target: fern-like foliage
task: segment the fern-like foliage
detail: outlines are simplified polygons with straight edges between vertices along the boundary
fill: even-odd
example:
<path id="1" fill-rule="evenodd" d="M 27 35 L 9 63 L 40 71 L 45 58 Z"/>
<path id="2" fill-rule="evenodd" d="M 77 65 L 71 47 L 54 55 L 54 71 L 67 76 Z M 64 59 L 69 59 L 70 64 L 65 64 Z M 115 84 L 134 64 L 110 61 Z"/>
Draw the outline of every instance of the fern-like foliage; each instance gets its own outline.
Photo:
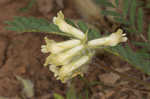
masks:
<path id="1" fill-rule="evenodd" d="M 148 37 L 149 38 L 145 38 L 142 33 L 144 29 L 143 30 L 143 26 L 144 20 L 143 19 L 144 13 L 142 7 L 141 8 L 142 3 L 137 0 L 121 0 L 123 2 L 123 6 L 122 9 L 119 9 L 121 12 L 121 13 L 117 11 L 118 9 L 119 0 L 115 0 L 115 5 L 114 5 L 110 2 L 106 0 L 107 4 L 109 3 L 109 7 L 111 7 L 114 9 L 114 6 L 116 10 L 115 12 L 115 10 L 111 11 L 105 10 L 104 9 L 101 13 L 106 16 L 113 16 L 115 22 L 119 23 L 124 26 L 121 27 L 131 35 L 137 37 L 141 37 L 145 41 L 143 42 L 131 41 L 133 45 L 133 46 L 142 47 L 142 48 L 137 50 L 136 52 L 134 51 L 127 45 L 125 47 L 121 46 L 120 45 L 112 48 L 107 48 L 106 50 L 118 56 L 122 57 L 122 58 L 130 63 L 137 68 L 148 74 L 150 74 L 150 52 L 150 47 L 149 49 L 150 43 L 150 25 L 147 33 Z M 102 4 L 104 3 L 102 2 L 101 3 L 100 5 L 104 5 L 106 7 L 107 7 L 106 4 Z M 98 1 L 104 1 L 102 0 L 96 0 L 96 2 Z M 145 40 L 146 39 L 148 39 L 148 41 Z"/>
<path id="2" fill-rule="evenodd" d="M 150 64 L 150 60 L 149 62 L 150 56 L 150 54 L 144 53 L 134 52 L 127 44 L 125 47 L 121 46 L 118 46 L 108 49 L 105 50 L 109 51 L 114 54 L 121 57 L 121 58 L 125 60 L 131 64 L 136 68 L 140 69 L 144 72 L 148 74 L 150 74 L 150 66 L 149 68 Z"/>
<path id="3" fill-rule="evenodd" d="M 28 32 L 38 32 L 43 33 L 41 32 L 55 34 L 57 35 L 68 36 L 70 36 L 68 37 L 72 36 L 64 33 L 60 30 L 59 29 L 56 25 L 49 22 L 49 21 L 42 18 L 28 17 L 28 18 L 20 16 L 14 17 L 14 20 L 12 21 L 6 21 L 5 23 L 9 25 L 6 27 L 7 30 L 16 31 L 19 33 Z"/>

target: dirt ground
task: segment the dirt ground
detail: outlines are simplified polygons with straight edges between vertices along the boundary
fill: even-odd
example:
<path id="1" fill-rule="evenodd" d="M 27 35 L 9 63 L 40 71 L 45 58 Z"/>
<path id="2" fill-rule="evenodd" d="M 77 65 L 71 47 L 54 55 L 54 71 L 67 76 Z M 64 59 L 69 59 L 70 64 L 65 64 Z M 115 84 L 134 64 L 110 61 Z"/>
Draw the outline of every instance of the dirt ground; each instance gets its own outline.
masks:
<path id="1" fill-rule="evenodd" d="M 67 5 L 63 6 L 55 4 L 49 4 L 54 8 L 44 8 L 44 5 L 35 6 L 27 12 L 22 12 L 18 10 L 23 7 L 27 4 L 28 0 L 1 0 L 0 3 L 0 96 L 4 97 L 8 97 L 8 99 L 23 99 L 21 91 L 22 87 L 20 83 L 16 78 L 16 74 L 17 75 L 25 79 L 31 80 L 34 85 L 34 96 L 30 99 L 53 99 L 53 93 L 58 93 L 65 96 L 67 90 L 69 85 L 63 84 L 57 80 L 53 77 L 53 73 L 48 70 L 48 68 L 44 67 L 43 64 L 47 55 L 42 54 L 40 50 L 41 46 L 44 42 L 43 37 L 47 36 L 52 39 L 57 40 L 62 40 L 62 38 L 57 36 L 51 35 L 44 33 L 25 33 L 19 34 L 15 32 L 5 30 L 4 28 L 5 26 L 4 21 L 13 19 L 13 16 L 31 16 L 47 18 L 51 20 L 58 10 L 63 8 L 66 17 L 73 18 L 79 18 L 80 15 L 77 15 L 76 11 Z M 77 93 L 84 93 L 86 88 L 89 92 L 89 99 L 150 99 L 149 95 L 149 90 L 145 90 L 144 86 L 130 80 L 125 79 L 121 76 L 112 72 L 99 68 L 102 66 L 111 67 L 120 72 L 128 74 L 131 76 L 141 80 L 144 80 L 147 76 L 135 69 L 126 62 L 123 61 L 117 57 L 109 54 L 101 54 L 96 57 L 101 61 L 97 62 L 95 58 L 91 64 L 90 63 L 90 68 L 89 72 L 85 76 L 83 80 L 78 77 L 74 79 L 73 83 L 76 89 Z M 101 82 L 103 83 L 97 83 L 89 85 L 85 82 L 85 80 L 90 83 L 94 81 Z M 45 11 L 43 13 L 40 11 Z M 49 9 L 45 10 L 42 9 Z"/>

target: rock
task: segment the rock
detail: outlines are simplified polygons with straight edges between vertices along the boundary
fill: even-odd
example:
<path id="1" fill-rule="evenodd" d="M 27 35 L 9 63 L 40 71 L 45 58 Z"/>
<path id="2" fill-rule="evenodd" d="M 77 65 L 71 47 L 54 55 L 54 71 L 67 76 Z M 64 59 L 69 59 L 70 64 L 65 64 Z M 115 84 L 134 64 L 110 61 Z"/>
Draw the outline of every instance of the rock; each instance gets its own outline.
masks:
<path id="1" fill-rule="evenodd" d="M 114 85 L 117 81 L 118 80 L 120 79 L 120 76 L 114 73 L 106 73 L 99 76 L 99 77 L 102 82 L 104 82 L 104 84 L 110 85 Z"/>

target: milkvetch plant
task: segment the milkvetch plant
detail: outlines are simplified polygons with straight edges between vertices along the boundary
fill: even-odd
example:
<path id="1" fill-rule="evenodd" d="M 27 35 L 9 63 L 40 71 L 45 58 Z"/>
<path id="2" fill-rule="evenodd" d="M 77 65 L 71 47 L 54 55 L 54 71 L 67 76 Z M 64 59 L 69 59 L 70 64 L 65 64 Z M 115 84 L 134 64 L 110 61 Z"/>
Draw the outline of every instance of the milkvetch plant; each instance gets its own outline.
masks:
<path id="1" fill-rule="evenodd" d="M 13 21 L 5 21 L 7 25 L 6 29 L 9 30 L 18 32 L 19 34 L 27 32 L 43 33 L 47 33 L 53 35 L 58 35 L 66 37 L 70 39 L 60 42 L 57 42 L 53 40 L 46 37 L 44 37 L 46 44 L 41 46 L 41 52 L 49 54 L 45 61 L 44 66 L 49 66 L 50 71 L 52 71 L 57 79 L 62 81 L 64 83 L 70 80 L 74 77 L 78 75 L 83 76 L 87 71 L 89 67 L 89 63 L 91 62 L 92 58 L 100 49 L 104 49 L 104 51 L 114 55 L 118 56 L 123 60 L 127 62 L 136 68 L 148 75 L 150 75 L 150 45 L 150 24 L 149 27 L 145 24 L 144 19 L 145 12 L 144 7 L 142 3 L 146 1 L 137 0 L 92 0 L 97 2 L 101 6 L 102 5 L 104 9 L 98 10 L 95 4 L 91 2 L 86 2 L 83 0 L 75 0 L 74 4 L 79 11 L 79 14 L 85 18 L 86 22 L 92 24 L 87 24 L 79 19 L 80 20 L 73 21 L 69 19 L 64 19 L 64 16 L 62 12 L 57 13 L 58 16 L 53 18 L 53 21 L 46 20 L 42 18 L 28 17 L 20 16 L 14 17 Z M 112 70 L 102 65 L 103 70 L 115 72 L 123 78 L 128 78 L 133 81 L 140 84 L 145 85 L 147 89 L 150 86 L 148 82 L 136 79 L 133 77 L 123 76 L 116 72 L 112 68 Z M 118 43 L 127 41 L 126 35 L 123 30 L 127 33 L 130 38 L 131 36 L 130 42 L 123 45 Z M 102 37 L 101 32 L 103 30 L 103 34 L 114 32 L 108 36 Z M 93 6 L 83 6 L 91 4 Z M 93 14 L 93 8 L 96 9 Z M 116 30 L 119 26 L 121 29 Z M 107 16 L 107 20 L 103 19 Z M 107 9 L 108 6 L 111 9 Z M 147 37 L 144 37 L 146 33 Z M 139 39 L 133 39 L 137 37 Z M 127 75 L 124 72 L 123 75 Z M 111 3 L 110 1 L 115 1 Z M 144 27 L 148 27 L 147 29 Z M 97 63 L 100 61 L 96 61 Z M 85 1 L 91 1 L 87 0 Z M 31 0 L 34 1 L 36 0 Z"/>
<path id="2" fill-rule="evenodd" d="M 71 39 L 66 41 L 60 42 L 56 42 L 45 37 L 45 39 L 46 45 L 42 45 L 41 47 L 41 51 L 44 53 L 50 53 L 48 57 L 47 57 L 44 65 L 47 66 L 48 64 L 50 71 L 52 71 L 53 72 L 55 77 L 59 80 L 60 80 L 64 83 L 68 81 L 74 77 L 78 75 L 79 75 L 83 76 L 84 72 L 85 74 L 87 70 L 89 65 L 88 64 L 91 60 L 94 55 L 95 55 L 96 51 L 95 49 L 100 47 L 115 46 L 120 43 L 122 42 L 126 42 L 127 40 L 126 34 L 120 29 L 118 29 L 114 34 L 113 32 L 110 36 L 99 38 L 97 38 L 92 40 L 88 40 L 87 33 L 84 33 L 80 30 L 67 23 L 64 19 L 64 16 L 62 12 L 61 11 L 56 15 L 58 16 L 53 18 L 53 23 L 58 26 L 59 29 L 66 34 L 71 34 L 73 38 L 69 38 Z"/>

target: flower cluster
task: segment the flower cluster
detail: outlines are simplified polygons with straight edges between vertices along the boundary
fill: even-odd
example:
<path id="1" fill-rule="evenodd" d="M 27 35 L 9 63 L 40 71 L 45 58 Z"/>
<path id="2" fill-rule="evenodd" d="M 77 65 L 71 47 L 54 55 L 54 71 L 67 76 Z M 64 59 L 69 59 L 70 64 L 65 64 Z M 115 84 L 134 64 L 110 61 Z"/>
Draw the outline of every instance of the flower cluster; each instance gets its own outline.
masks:
<path id="1" fill-rule="evenodd" d="M 96 39 L 88 41 L 85 44 L 85 40 L 87 40 L 86 34 L 85 34 L 80 30 L 72 26 L 65 22 L 63 13 L 60 11 L 57 16 L 53 18 L 53 23 L 57 25 L 61 31 L 62 31 L 68 34 L 70 34 L 76 39 L 71 39 L 66 41 L 60 42 L 56 42 L 53 40 L 51 40 L 46 37 L 45 36 L 46 45 L 42 45 L 41 47 L 42 49 L 40 50 L 44 53 L 50 53 L 50 54 L 46 59 L 44 66 L 45 66 L 49 65 L 49 69 L 53 72 L 55 77 L 59 80 L 60 80 L 64 83 L 71 79 L 72 78 L 78 75 L 82 75 L 81 76 L 86 72 L 88 68 L 88 64 L 94 55 L 95 53 L 95 47 L 108 46 L 114 46 L 121 42 L 126 42 L 127 40 L 127 38 L 121 29 L 118 29 L 117 32 L 111 34 L 110 36 Z"/>

